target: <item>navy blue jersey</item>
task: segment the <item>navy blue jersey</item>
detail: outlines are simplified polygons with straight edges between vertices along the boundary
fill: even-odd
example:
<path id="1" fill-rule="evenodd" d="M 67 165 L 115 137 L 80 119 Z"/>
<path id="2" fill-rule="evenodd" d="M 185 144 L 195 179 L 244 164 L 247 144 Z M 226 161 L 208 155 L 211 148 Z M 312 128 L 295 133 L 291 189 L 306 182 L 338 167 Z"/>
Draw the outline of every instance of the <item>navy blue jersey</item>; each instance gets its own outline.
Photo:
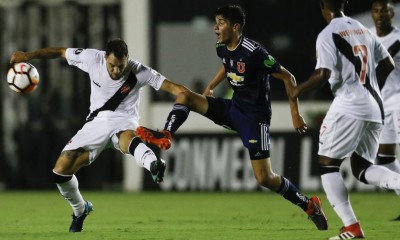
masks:
<path id="1" fill-rule="evenodd" d="M 227 78 L 234 92 L 232 102 L 240 109 L 245 112 L 259 113 L 270 118 L 271 114 L 270 91 L 270 86 L 269 81 L 270 77 L 270 73 L 278 72 L 280 68 L 280 64 L 259 44 L 254 41 L 243 36 L 237 48 L 233 50 L 228 50 L 225 44 L 216 44 L 217 55 L 221 58 L 225 68 Z"/>

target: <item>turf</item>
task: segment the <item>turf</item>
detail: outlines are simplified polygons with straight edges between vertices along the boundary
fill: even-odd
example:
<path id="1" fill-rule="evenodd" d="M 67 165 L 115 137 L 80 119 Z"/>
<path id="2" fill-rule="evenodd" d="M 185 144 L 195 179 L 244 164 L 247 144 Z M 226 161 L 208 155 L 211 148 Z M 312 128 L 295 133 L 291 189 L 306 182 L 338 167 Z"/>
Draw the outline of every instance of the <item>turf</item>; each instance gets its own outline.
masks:
<path id="1" fill-rule="evenodd" d="M 84 198 L 93 202 L 95 211 L 89 215 L 85 222 L 84 231 L 80 233 L 67 233 L 71 219 L 71 209 L 56 190 L 51 192 L 0 192 L 0 239 L 10 240 L 17 239 L 58 239 L 161 239 L 247 239 L 297 239 L 326 239 L 338 233 L 341 223 L 329 205 L 324 194 L 320 193 L 329 222 L 329 231 L 318 231 L 314 225 L 298 207 L 294 206 L 275 193 L 267 192 L 245 193 L 168 193 L 158 192 L 129 194 L 120 192 L 84 192 Z M 372 193 L 350 193 L 353 207 L 361 222 L 368 239 L 399 239 L 399 222 L 388 221 L 400 213 L 399 199 L 395 194 L 388 192 Z"/>

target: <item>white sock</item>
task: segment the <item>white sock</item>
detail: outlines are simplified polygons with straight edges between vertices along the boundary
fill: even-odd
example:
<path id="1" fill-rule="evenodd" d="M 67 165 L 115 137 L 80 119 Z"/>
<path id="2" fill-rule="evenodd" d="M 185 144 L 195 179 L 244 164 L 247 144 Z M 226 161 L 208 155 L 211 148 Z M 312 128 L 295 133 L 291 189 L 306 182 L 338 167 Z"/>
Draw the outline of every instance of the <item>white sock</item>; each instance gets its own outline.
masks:
<path id="1" fill-rule="evenodd" d="M 78 181 L 75 175 L 72 175 L 72 179 L 64 183 L 57 183 L 57 186 L 62 196 L 68 201 L 72 208 L 75 216 L 81 216 L 84 212 L 84 200 L 78 188 Z"/>
<path id="2" fill-rule="evenodd" d="M 392 162 L 387 164 L 381 164 L 379 165 L 385 167 L 394 172 L 399 173 L 400 173 L 400 164 L 398 160 L 396 158 L 395 161 Z M 400 190 L 396 190 L 396 189 L 394 190 L 397 195 L 400 196 Z"/>
<path id="3" fill-rule="evenodd" d="M 400 173 L 400 164 L 396 158 L 396 160 L 390 163 L 386 164 L 379 165 L 385 167 L 394 172 L 399 173 Z"/>
<path id="4" fill-rule="evenodd" d="M 150 171 L 150 163 L 157 160 L 157 158 L 153 151 L 143 143 L 139 143 L 137 147 L 135 148 L 134 152 L 134 156 L 136 160 L 138 165 L 145 168 Z"/>
<path id="5" fill-rule="evenodd" d="M 371 165 L 371 166 L 367 168 L 364 175 L 367 182 L 370 184 L 381 187 L 382 188 L 396 190 L 400 190 L 400 174 L 399 174 L 388 169 L 388 168 L 377 165 Z"/>
<path id="6" fill-rule="evenodd" d="M 350 203 L 349 198 L 348 191 L 345 185 L 342 177 L 339 172 L 334 172 L 321 175 L 322 185 L 327 196 L 327 198 L 336 213 L 341 219 L 344 225 L 344 226 L 348 226 L 357 222 L 358 222 L 355 215 Z"/>

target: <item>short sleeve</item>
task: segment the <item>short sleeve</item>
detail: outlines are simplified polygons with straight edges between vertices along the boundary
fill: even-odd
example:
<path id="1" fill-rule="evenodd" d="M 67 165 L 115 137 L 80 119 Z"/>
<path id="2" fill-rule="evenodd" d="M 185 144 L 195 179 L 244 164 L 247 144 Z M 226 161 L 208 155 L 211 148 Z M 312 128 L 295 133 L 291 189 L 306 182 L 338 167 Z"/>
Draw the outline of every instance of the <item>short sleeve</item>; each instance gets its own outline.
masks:
<path id="1" fill-rule="evenodd" d="M 272 73 L 279 72 L 281 67 L 280 63 L 276 61 L 274 57 L 267 52 L 264 48 L 258 47 L 254 52 L 254 57 L 257 65 L 268 72 L 268 73 Z"/>
<path id="2" fill-rule="evenodd" d="M 373 37 L 374 41 L 374 50 L 375 62 L 378 63 L 382 60 L 389 56 L 390 55 L 389 53 L 383 45 L 377 40 L 375 36 Z"/>
<path id="3" fill-rule="evenodd" d="M 138 72 L 136 74 L 138 80 L 141 85 L 149 85 L 158 91 L 160 88 L 163 82 L 166 78 L 161 74 L 155 70 L 145 65 L 141 64 L 140 64 L 137 69 Z"/>
<path id="4" fill-rule="evenodd" d="M 93 64 L 91 63 L 97 62 L 97 59 L 102 56 L 101 51 L 94 49 L 71 48 L 66 48 L 66 58 L 69 65 L 75 66 L 86 72 L 88 72 L 89 67 Z"/>
<path id="5" fill-rule="evenodd" d="M 326 34 L 320 34 L 317 39 L 316 45 L 317 63 L 315 69 L 325 68 L 330 70 L 332 71 L 335 69 L 333 69 L 337 60 L 336 49 L 333 42 L 332 38 L 328 38 Z"/>

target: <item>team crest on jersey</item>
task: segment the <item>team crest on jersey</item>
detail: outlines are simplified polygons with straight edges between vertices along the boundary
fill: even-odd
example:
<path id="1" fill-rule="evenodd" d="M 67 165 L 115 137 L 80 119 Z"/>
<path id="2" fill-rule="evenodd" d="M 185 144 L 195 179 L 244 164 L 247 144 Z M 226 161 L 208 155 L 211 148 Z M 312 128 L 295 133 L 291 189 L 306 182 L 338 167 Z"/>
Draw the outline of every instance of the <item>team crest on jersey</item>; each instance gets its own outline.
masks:
<path id="1" fill-rule="evenodd" d="M 243 73 L 245 72 L 245 63 L 243 62 L 237 62 L 237 71 L 242 74 Z"/>
<path id="2" fill-rule="evenodd" d="M 120 91 L 121 93 L 125 93 L 129 91 L 130 91 L 130 86 L 126 84 L 125 84 L 121 87 Z"/>

